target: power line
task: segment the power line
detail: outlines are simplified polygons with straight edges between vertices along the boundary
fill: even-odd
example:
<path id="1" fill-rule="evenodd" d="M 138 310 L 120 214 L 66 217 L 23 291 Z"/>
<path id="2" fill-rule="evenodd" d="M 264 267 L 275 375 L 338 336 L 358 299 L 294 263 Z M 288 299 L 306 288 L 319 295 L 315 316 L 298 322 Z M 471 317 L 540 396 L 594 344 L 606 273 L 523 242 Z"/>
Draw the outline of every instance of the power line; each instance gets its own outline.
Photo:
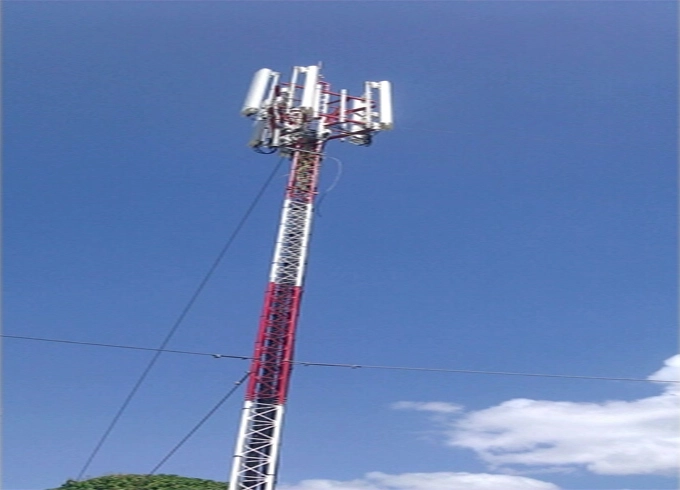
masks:
<path id="1" fill-rule="evenodd" d="M 237 390 L 250 375 L 251 373 L 247 372 L 242 378 L 235 382 L 235 386 L 197 423 L 169 452 L 150 472 L 151 475 L 155 474 L 170 457 L 192 436 Z"/>
<path id="2" fill-rule="evenodd" d="M 324 367 L 335 367 L 339 368 L 407 371 L 434 372 L 464 374 L 473 374 L 552 378 L 616 381 L 651 382 L 680 383 L 680 380 L 672 380 L 637 378 L 558 374 L 476 370 L 419 367 L 353 364 L 343 363 L 332 363 L 301 361 L 291 361 L 293 365 Z M 63 343 L 79 345 L 150 351 L 156 351 L 188 355 L 205 356 L 216 358 L 221 358 L 245 360 L 249 360 L 253 357 L 246 356 L 190 351 L 149 348 L 114 344 L 97 343 L 10 335 L 0 335 L 0 337 L 56 343 Z"/>
<path id="3" fill-rule="evenodd" d="M 141 374 L 116 413 L 83 466 L 77 478 L 79 481 L 94 459 L 126 409 L 156 363 L 165 348 L 192 307 L 210 279 L 228 250 L 252 213 L 267 188 L 280 168 L 284 160 L 283 156 L 265 181 L 236 227 L 194 292 L 165 337 L 146 367 Z"/>
<path id="4" fill-rule="evenodd" d="M 357 369 L 359 368 L 389 370 L 412 371 L 452 373 L 512 376 L 577 379 L 619 381 L 654 382 L 680 383 L 680 380 L 667 380 L 619 377 L 590 376 L 584 375 L 571 375 L 540 373 L 513 372 L 505 371 L 465 370 L 459 369 L 437 368 L 398 366 L 372 365 L 344 364 L 295 361 L 294 364 L 300 364 L 304 366 L 337 367 Z"/>
<path id="5" fill-rule="evenodd" d="M 253 359 L 252 357 L 221 354 L 214 354 L 201 352 L 145 347 L 103 343 L 87 342 L 57 339 L 23 336 L 8 335 L 2 334 L 0 337 L 24 340 L 40 341 L 52 343 L 61 343 L 88 346 L 93 346 L 115 348 L 133 350 L 173 353 L 191 355 L 208 356 L 218 358 L 231 358 L 245 360 Z"/>

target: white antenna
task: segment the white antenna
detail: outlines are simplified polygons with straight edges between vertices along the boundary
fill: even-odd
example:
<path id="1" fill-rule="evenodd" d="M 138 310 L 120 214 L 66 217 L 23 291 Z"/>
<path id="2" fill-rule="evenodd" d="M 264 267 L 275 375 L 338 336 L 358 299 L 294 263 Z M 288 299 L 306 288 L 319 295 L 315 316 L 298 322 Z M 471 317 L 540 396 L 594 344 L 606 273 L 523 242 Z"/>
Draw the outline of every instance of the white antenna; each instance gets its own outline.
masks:
<path id="1" fill-rule="evenodd" d="M 258 113 L 264 101 L 265 94 L 274 73 L 273 71 L 266 68 L 262 68 L 255 73 L 246 97 L 244 103 L 241 114 L 245 116 L 249 116 Z"/>
<path id="2" fill-rule="evenodd" d="M 317 86 L 319 75 L 319 66 L 308 66 L 306 68 L 305 81 L 302 96 L 302 100 L 300 104 L 300 110 L 308 114 L 314 114 L 318 112 Z"/>
<path id="3" fill-rule="evenodd" d="M 391 85 L 389 81 L 378 82 L 380 107 L 379 108 L 379 122 L 382 130 L 392 130 L 393 123 L 391 89 Z"/>
<path id="4" fill-rule="evenodd" d="M 241 113 L 255 119 L 255 127 L 249 143 L 257 152 L 270 153 L 280 149 L 285 155 L 311 134 L 315 134 L 324 141 L 337 138 L 359 145 L 366 146 L 370 144 L 375 133 L 393 129 L 393 118 L 390 81 L 365 82 L 362 96 L 350 96 L 345 88 L 338 93 L 330 91 L 330 84 L 323 80 L 321 73 L 322 62 L 316 65 L 295 66 L 289 82 L 279 82 L 280 73 L 266 68 L 261 69 L 256 72 L 249 88 Z M 377 89 L 377 97 L 372 93 Z"/>

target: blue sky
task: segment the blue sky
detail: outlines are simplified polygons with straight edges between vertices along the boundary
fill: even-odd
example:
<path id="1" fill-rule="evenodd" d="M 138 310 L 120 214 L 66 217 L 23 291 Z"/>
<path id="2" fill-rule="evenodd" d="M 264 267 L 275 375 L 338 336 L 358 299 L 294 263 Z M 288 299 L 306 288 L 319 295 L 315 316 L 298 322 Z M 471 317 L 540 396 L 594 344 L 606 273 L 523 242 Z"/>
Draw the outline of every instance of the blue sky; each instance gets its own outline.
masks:
<path id="1" fill-rule="evenodd" d="M 484 2 L 199 2 L 5 2 L 3 6 L 4 158 L 4 334 L 157 348 L 279 159 L 253 153 L 246 145 L 251 123 L 237 115 L 253 72 L 263 66 L 287 73 L 294 66 L 322 62 L 331 87 L 358 94 L 365 79 L 393 82 L 396 130 L 378 135 L 370 149 L 331 142 L 320 187 L 325 196 L 315 222 L 296 356 L 301 361 L 618 377 L 670 379 L 677 374 L 676 200 L 677 194 L 677 6 L 675 2 Z M 522 377 L 307 366 L 294 370 L 283 441 L 280 482 L 287 490 L 673 489 L 677 487 L 677 393 L 671 384 Z M 149 359 L 150 352 L 41 342 L 4 338 L 4 484 L 6 490 L 45 490 L 75 477 Z M 247 361 L 167 353 L 160 360 L 88 470 L 88 475 L 149 472 L 247 370 Z M 181 350 L 250 356 L 269 266 L 286 173 L 282 167 L 168 347 Z M 240 390 L 161 468 L 161 472 L 226 481 L 243 397 Z"/>

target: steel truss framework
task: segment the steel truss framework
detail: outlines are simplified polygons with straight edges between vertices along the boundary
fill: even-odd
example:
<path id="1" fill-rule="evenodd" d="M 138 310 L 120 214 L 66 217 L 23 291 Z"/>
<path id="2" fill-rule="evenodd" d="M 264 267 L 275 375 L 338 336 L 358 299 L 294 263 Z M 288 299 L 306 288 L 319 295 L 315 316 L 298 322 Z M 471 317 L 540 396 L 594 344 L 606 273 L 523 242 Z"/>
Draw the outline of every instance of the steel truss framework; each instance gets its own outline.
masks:
<path id="1" fill-rule="evenodd" d="M 323 143 L 314 142 L 293 148 L 291 171 L 282 213 L 270 276 L 259 326 L 246 396 L 232 470 L 230 482 L 232 490 L 273 490 L 278 462 L 278 451 L 285 403 L 292 366 L 295 332 L 302 293 L 305 265 L 310 234 L 314 200 L 322 157 Z"/>
<path id="2" fill-rule="evenodd" d="M 329 83 L 324 81 L 319 66 L 295 66 L 289 82 L 280 81 L 280 73 L 264 68 L 255 73 L 240 114 L 254 119 L 254 130 L 249 143 L 257 152 L 268 154 L 276 151 L 292 160 L 291 171 L 282 212 L 271 271 L 258 331 L 234 457 L 230 481 L 230 490 L 274 490 L 283 417 L 292 366 L 296 326 L 300 308 L 315 196 L 324 146 L 327 141 L 337 139 L 361 146 L 370 145 L 374 134 L 393 127 L 390 81 L 365 82 L 362 96 L 352 96 L 344 89 L 337 93 L 331 92 Z"/>

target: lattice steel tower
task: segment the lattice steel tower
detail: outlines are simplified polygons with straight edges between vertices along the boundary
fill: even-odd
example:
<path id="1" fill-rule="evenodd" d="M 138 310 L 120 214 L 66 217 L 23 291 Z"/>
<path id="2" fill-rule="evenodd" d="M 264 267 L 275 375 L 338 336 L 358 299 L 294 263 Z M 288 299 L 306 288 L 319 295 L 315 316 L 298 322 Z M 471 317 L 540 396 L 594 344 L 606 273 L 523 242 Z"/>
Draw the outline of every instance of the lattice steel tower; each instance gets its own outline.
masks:
<path id="1" fill-rule="evenodd" d="M 249 145 L 262 154 L 278 152 L 291 160 L 291 169 L 286 190 L 270 276 L 257 335 L 230 479 L 230 490 L 273 490 L 275 484 L 284 408 L 291 374 L 296 326 L 299 312 L 317 183 L 325 145 L 329 140 L 338 139 L 362 146 L 370 145 L 373 135 L 379 131 L 392 129 L 391 87 L 388 81 L 366 82 L 363 96 L 349 96 L 346 89 L 337 93 L 331 92 L 329 83 L 323 80 L 319 66 L 294 67 L 290 82 L 280 82 L 280 73 L 264 68 L 255 73 L 241 113 L 255 120 L 253 133 Z"/>

